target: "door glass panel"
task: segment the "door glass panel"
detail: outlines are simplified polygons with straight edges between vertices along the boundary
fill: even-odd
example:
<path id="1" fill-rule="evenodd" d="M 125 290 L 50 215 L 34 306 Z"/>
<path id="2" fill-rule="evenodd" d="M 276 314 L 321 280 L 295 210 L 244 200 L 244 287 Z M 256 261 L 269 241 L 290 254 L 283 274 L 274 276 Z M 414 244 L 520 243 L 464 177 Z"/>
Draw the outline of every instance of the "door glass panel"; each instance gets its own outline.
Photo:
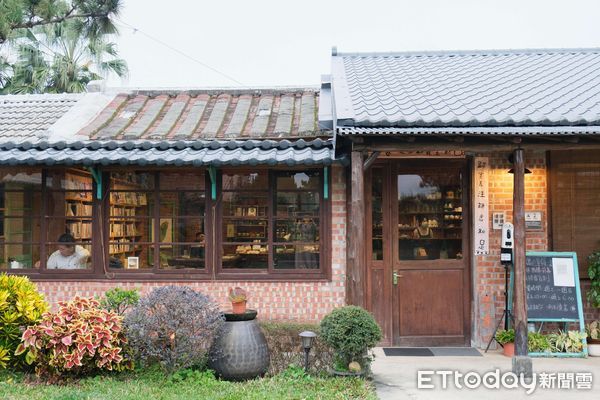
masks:
<path id="1" fill-rule="evenodd" d="M 460 170 L 447 170 L 443 172 L 437 171 L 398 175 L 398 236 L 399 260 L 405 260 L 462 259 L 462 222 L 463 218 L 461 180 Z"/>
<path id="2" fill-rule="evenodd" d="M 383 260 L 383 179 L 383 170 L 380 168 L 374 168 L 372 172 L 371 199 L 372 205 L 372 260 Z"/>

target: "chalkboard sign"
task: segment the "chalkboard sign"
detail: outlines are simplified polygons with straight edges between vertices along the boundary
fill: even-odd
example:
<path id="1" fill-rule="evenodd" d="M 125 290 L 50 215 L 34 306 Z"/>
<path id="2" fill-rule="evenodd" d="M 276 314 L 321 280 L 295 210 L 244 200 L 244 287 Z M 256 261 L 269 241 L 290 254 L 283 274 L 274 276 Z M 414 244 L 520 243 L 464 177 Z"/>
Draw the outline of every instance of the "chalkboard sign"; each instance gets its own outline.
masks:
<path id="1" fill-rule="evenodd" d="M 528 320 L 561 321 L 579 321 L 581 314 L 581 301 L 576 257 L 574 253 L 527 253 L 526 260 L 527 304 Z"/>
<path id="2" fill-rule="evenodd" d="M 527 316 L 528 322 L 542 323 L 547 322 L 563 322 L 563 330 L 571 329 L 568 325 L 573 322 L 579 322 L 579 332 L 585 333 L 580 283 L 578 273 L 577 255 L 573 252 L 526 252 L 526 276 Z M 586 339 L 583 339 L 584 346 L 581 352 L 570 352 L 566 353 L 560 352 L 548 352 L 528 353 L 533 357 L 587 357 L 587 348 Z M 511 271 L 509 293 L 509 309 L 512 309 L 512 294 L 514 290 L 514 275 Z"/>

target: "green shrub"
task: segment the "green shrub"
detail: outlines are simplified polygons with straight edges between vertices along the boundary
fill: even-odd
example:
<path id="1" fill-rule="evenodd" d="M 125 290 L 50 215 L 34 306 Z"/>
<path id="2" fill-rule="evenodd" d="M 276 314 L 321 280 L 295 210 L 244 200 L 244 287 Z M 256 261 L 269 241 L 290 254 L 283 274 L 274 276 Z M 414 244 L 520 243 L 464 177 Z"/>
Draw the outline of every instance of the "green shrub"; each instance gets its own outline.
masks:
<path id="1" fill-rule="evenodd" d="M 204 366 L 208 360 L 208 353 L 215 337 L 218 333 L 224 321 L 224 317 L 217 304 L 209 297 L 186 286 L 166 286 L 155 289 L 140 300 L 139 304 L 126 315 L 124 320 L 127 337 L 136 357 L 140 360 L 143 365 L 159 364 L 165 370 L 171 372 L 184 368 L 196 366 Z"/>
<path id="2" fill-rule="evenodd" d="M 600 308 L 600 251 L 596 251 L 588 257 L 588 275 L 590 279 L 591 283 L 591 287 L 587 294 L 587 297 L 591 305 L 594 307 Z"/>
<path id="3" fill-rule="evenodd" d="M 334 310 L 323 319 L 321 323 L 321 335 L 326 344 L 334 349 L 336 360 L 336 367 L 339 369 L 347 368 L 351 362 L 357 362 L 363 367 L 368 367 L 370 360 L 367 356 L 368 350 L 373 347 L 381 340 L 382 336 L 381 330 L 370 313 L 360 307 L 354 306 L 345 306 Z"/>
<path id="4" fill-rule="evenodd" d="M 0 275 L 0 369 L 9 367 L 16 368 L 20 368 L 26 365 L 25 355 L 16 355 L 15 352 L 21 341 L 21 336 L 26 327 L 34 324 L 41 319 L 43 313 L 48 310 L 48 305 L 44 299 L 43 295 L 37 291 L 37 287 L 27 277 L 23 277 L 12 275 L 3 274 Z"/>
<path id="5" fill-rule="evenodd" d="M 304 331 L 314 331 L 317 335 L 309 355 L 309 366 L 312 371 L 318 373 L 326 372 L 327 368 L 332 365 L 333 357 L 333 350 L 323 340 L 320 334 L 320 327 L 316 324 L 291 322 L 267 321 L 260 324 L 267 341 L 270 353 L 270 367 L 267 375 L 273 376 L 285 371 L 292 366 L 299 367 L 304 366 L 304 352 L 301 345 L 299 334 Z"/>
<path id="6" fill-rule="evenodd" d="M 100 306 L 107 310 L 116 312 L 119 315 L 124 315 L 130 308 L 135 306 L 138 304 L 140 297 L 139 293 L 137 289 L 126 290 L 116 287 L 105 292 L 104 297 L 100 299 Z"/>
<path id="7" fill-rule="evenodd" d="M 22 342 L 16 353 L 25 354 L 30 363 L 35 364 L 37 374 L 47 376 L 57 376 L 61 375 L 80 376 L 104 370 L 122 370 L 134 368 L 130 357 L 124 349 L 126 342 L 122 329 L 122 317 L 113 312 L 100 308 L 98 301 L 92 298 L 84 298 L 76 297 L 72 300 L 67 302 L 59 302 L 59 309 L 55 312 L 45 313 L 38 325 L 28 327 L 22 335 Z"/>
<path id="8" fill-rule="evenodd" d="M 503 345 L 507 343 L 514 343 L 515 339 L 515 333 L 514 329 L 510 329 L 506 330 L 498 330 L 496 333 L 495 338 L 498 343 L 502 345 Z"/>

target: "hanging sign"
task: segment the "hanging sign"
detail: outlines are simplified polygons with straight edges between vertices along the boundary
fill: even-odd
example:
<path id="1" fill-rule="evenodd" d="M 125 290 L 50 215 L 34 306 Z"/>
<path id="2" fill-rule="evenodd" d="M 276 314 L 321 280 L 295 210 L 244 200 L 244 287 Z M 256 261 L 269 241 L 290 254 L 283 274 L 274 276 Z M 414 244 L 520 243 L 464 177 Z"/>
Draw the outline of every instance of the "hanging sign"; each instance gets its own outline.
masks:
<path id="1" fill-rule="evenodd" d="M 489 254 L 489 175 L 489 157 L 475 157 L 474 162 L 474 213 L 474 249 L 475 255 L 484 255 Z"/>

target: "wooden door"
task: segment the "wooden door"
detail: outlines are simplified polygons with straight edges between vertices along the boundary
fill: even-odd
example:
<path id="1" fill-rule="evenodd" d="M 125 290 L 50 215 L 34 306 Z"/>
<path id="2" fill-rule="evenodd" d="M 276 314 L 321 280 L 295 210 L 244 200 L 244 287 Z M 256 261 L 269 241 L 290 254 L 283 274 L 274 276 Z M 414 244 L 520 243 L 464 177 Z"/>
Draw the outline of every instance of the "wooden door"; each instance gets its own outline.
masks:
<path id="1" fill-rule="evenodd" d="M 391 167 L 391 227 L 392 252 L 393 344 L 398 345 L 425 346 L 448 345 L 469 345 L 470 336 L 469 217 L 469 196 L 466 164 L 464 160 L 427 160 L 396 161 Z"/>

